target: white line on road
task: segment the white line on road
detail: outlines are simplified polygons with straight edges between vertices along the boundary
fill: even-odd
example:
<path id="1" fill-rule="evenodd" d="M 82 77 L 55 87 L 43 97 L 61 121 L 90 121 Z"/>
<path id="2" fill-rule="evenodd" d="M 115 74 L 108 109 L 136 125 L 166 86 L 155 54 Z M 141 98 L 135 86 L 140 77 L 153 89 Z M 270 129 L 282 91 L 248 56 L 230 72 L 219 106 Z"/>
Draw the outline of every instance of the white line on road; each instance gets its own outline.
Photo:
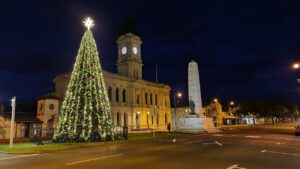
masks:
<path id="1" fill-rule="evenodd" d="M 224 146 L 222 144 L 217 141 L 215 141 L 215 145 L 216 144 L 220 146 Z"/>
<path id="2" fill-rule="evenodd" d="M 199 140 L 195 141 L 186 142 L 183 144 L 189 144 L 196 143 L 200 143 L 201 141 L 202 140 Z"/>
<path id="3" fill-rule="evenodd" d="M 0 158 L 0 160 L 6 160 L 19 158 L 23 158 L 27 157 L 36 156 L 40 154 L 29 154 L 27 155 L 23 155 L 10 157 L 6 157 Z"/>
<path id="4" fill-rule="evenodd" d="M 261 138 L 261 136 L 253 136 L 249 135 L 251 136 L 244 136 L 247 138 Z"/>
<path id="5" fill-rule="evenodd" d="M 215 134 L 212 136 L 219 136 L 219 137 L 224 135 L 222 134 Z"/>
<path id="6" fill-rule="evenodd" d="M 273 151 L 263 150 L 260 152 L 265 153 L 271 153 L 276 154 L 289 155 L 296 156 L 300 156 L 300 154 L 289 153 L 279 152 Z"/>
<path id="7" fill-rule="evenodd" d="M 117 155 L 112 155 L 103 157 L 95 158 L 86 160 L 78 161 L 70 163 L 65 164 L 67 165 L 72 165 L 81 163 L 93 161 L 103 159 L 114 157 L 121 156 L 124 154 L 115 154 Z"/>
<path id="8" fill-rule="evenodd" d="M 207 145 L 214 144 L 216 143 L 202 143 L 202 145 Z"/>
<path id="9" fill-rule="evenodd" d="M 238 164 L 235 164 L 231 166 L 226 169 L 245 169 L 247 168 L 238 167 Z"/>

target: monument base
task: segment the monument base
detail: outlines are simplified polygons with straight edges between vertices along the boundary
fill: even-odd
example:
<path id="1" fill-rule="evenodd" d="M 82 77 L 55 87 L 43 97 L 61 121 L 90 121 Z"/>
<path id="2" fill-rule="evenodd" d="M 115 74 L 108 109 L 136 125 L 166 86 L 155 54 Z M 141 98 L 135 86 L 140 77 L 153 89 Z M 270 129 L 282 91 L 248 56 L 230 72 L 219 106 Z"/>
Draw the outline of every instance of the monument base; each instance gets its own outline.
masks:
<path id="1" fill-rule="evenodd" d="M 213 123 L 213 119 L 211 118 L 200 117 L 197 115 L 188 115 L 184 118 L 179 120 L 178 126 L 176 130 L 177 132 L 186 133 L 212 133 L 219 132 L 219 130 L 215 127 Z"/>

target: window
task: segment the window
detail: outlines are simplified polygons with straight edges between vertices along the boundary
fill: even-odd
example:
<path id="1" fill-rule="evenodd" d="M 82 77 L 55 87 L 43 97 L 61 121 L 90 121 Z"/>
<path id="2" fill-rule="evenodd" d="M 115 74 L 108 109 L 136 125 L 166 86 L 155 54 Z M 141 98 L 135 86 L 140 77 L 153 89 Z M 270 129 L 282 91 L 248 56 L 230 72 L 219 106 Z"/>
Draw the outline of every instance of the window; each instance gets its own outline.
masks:
<path id="1" fill-rule="evenodd" d="M 124 113 L 124 126 L 127 126 L 127 115 L 128 114 Z"/>
<path id="2" fill-rule="evenodd" d="M 167 114 L 165 112 L 165 123 L 166 125 L 168 121 L 167 120 Z"/>
<path id="3" fill-rule="evenodd" d="M 123 103 L 127 102 L 126 101 L 126 90 L 124 88 L 122 93 Z"/>
<path id="4" fill-rule="evenodd" d="M 41 111 L 43 109 L 43 105 L 41 103 L 40 108 Z"/>
<path id="5" fill-rule="evenodd" d="M 121 113 L 117 112 L 117 126 L 120 126 L 120 114 Z"/>
<path id="6" fill-rule="evenodd" d="M 150 93 L 150 103 L 152 106 L 153 102 L 152 97 L 152 93 Z"/>
<path id="7" fill-rule="evenodd" d="M 154 123 L 154 118 L 152 114 L 151 116 L 151 121 L 153 125 Z"/>
<path id="8" fill-rule="evenodd" d="M 119 102 L 119 88 L 116 88 L 116 90 L 115 97 L 116 95 L 115 100 L 117 102 Z"/>
<path id="9" fill-rule="evenodd" d="M 148 104 L 148 95 L 149 94 L 145 93 L 145 104 Z"/>
<path id="10" fill-rule="evenodd" d="M 157 126 L 159 123 L 159 116 L 158 113 L 156 117 L 157 117 L 156 121 L 157 119 Z"/>
<path id="11" fill-rule="evenodd" d="M 157 105 L 157 101 L 158 97 L 157 99 L 157 94 L 155 94 L 155 105 Z"/>
<path id="12" fill-rule="evenodd" d="M 108 89 L 108 93 L 109 101 L 112 101 L 112 88 L 110 86 Z"/>
<path id="13" fill-rule="evenodd" d="M 140 98 L 138 94 L 137 96 L 136 100 L 137 98 L 136 103 L 139 104 L 140 104 Z"/>

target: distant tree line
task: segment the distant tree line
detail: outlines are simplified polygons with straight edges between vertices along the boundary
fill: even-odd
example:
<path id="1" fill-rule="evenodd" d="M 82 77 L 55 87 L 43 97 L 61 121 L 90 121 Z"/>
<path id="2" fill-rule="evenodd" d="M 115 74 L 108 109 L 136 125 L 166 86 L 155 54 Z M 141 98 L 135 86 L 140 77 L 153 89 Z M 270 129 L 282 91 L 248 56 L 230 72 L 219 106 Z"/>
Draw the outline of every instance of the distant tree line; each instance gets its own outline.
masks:
<path id="1" fill-rule="evenodd" d="M 295 105 L 278 102 L 268 100 L 256 99 L 248 99 L 250 100 L 245 100 L 241 101 L 239 105 L 237 107 L 236 114 L 241 116 L 252 115 L 257 118 L 263 118 L 265 123 L 275 123 L 280 122 L 293 121 L 299 118 L 299 114 L 298 107 Z"/>

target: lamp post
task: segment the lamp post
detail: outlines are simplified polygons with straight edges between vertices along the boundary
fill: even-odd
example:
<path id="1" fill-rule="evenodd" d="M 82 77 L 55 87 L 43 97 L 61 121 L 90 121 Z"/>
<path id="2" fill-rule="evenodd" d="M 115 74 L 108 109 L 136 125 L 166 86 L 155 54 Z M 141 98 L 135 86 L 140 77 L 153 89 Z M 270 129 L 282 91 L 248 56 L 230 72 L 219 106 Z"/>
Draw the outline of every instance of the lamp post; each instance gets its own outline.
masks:
<path id="1" fill-rule="evenodd" d="M 153 134 L 153 138 L 155 138 L 155 125 L 154 121 L 155 117 L 154 119 L 155 113 L 155 105 L 152 105 L 152 120 Z"/>
<path id="2" fill-rule="evenodd" d="M 228 104 L 228 110 L 230 115 L 234 114 L 233 113 L 233 110 L 232 112 L 234 105 L 235 107 L 235 102 L 234 101 L 230 101 Z M 237 124 L 237 115 L 235 114 L 236 123 L 234 124 Z"/>
<path id="3" fill-rule="evenodd" d="M 175 94 L 174 95 L 174 105 L 175 119 L 175 129 L 177 129 L 177 111 L 176 113 L 177 106 L 177 102 L 179 102 L 179 100 L 182 96 L 182 94 L 183 93 L 179 92 Z"/>
<path id="4" fill-rule="evenodd" d="M 15 95 L 11 100 L 12 111 L 11 120 L 10 136 L 10 148 L 13 148 L 13 144 L 14 130 L 15 114 L 16 99 Z"/>
<path id="5" fill-rule="evenodd" d="M 292 63 L 292 68 L 296 70 L 296 69 L 300 69 L 300 64 L 296 62 L 293 64 Z M 300 79 L 297 79 L 297 82 L 300 83 Z"/>

